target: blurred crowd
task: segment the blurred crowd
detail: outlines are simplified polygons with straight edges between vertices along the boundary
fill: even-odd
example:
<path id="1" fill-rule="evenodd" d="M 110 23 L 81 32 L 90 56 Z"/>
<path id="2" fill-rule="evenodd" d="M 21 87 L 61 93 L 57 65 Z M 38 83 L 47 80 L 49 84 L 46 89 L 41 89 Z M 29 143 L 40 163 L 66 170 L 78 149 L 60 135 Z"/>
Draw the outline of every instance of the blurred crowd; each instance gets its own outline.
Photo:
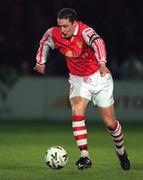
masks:
<path id="1" fill-rule="evenodd" d="M 56 25 L 56 14 L 61 8 L 66 7 L 74 8 L 78 13 L 79 19 L 94 28 L 97 33 L 103 37 L 107 48 L 108 66 L 112 73 L 114 78 L 119 80 L 126 79 L 143 79 L 143 57 L 142 46 L 143 38 L 142 34 L 143 30 L 142 19 L 142 7 L 143 3 L 139 1 L 133 2 L 126 0 L 127 1 L 120 0 L 116 1 L 112 0 L 108 1 L 102 0 L 99 1 L 95 0 L 90 0 L 87 2 L 72 0 L 69 1 L 65 0 L 54 0 L 50 1 L 44 0 L 39 1 L 29 0 L 30 1 L 22 0 L 0 0 L 0 20 L 1 24 L 0 33 L 0 79 L 10 85 L 11 85 L 21 76 L 40 76 L 32 70 L 35 64 L 35 58 L 39 43 L 40 40 L 46 30 L 50 27 Z M 55 50 L 50 53 L 50 56 L 47 63 L 47 71 L 45 76 L 61 76 L 68 75 L 68 71 L 66 67 L 66 63 L 64 57 Z"/>

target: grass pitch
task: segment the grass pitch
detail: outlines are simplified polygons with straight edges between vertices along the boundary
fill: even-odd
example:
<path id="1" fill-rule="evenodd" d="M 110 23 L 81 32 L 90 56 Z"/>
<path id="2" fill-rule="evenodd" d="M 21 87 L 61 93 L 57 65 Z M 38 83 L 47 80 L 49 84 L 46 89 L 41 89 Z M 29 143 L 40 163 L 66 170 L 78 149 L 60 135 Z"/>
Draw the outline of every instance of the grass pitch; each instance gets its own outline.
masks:
<path id="1" fill-rule="evenodd" d="M 88 130 L 88 139 L 90 155 L 92 160 L 93 165 L 91 169 L 86 170 L 82 171 L 77 170 L 75 165 L 75 161 L 79 158 L 80 154 L 78 150 L 72 133 L 71 124 L 63 123 L 38 122 L 34 123 L 30 122 L 26 123 L 7 123 L 1 122 L 0 125 L 0 180 L 80 180 L 78 179 L 87 180 L 143 180 L 143 145 L 142 141 L 143 137 L 143 129 L 142 131 L 143 124 L 130 124 L 126 126 L 126 124 L 122 125 L 124 131 L 125 137 L 125 141 L 128 152 L 131 162 L 131 170 L 128 172 L 123 171 L 120 166 L 116 155 L 114 151 L 113 143 L 104 126 L 95 123 L 91 124 L 87 124 Z M 51 169 L 45 164 L 44 157 L 46 149 L 55 145 L 59 145 L 65 148 L 68 153 L 69 159 L 66 167 L 60 170 L 55 170 Z"/>

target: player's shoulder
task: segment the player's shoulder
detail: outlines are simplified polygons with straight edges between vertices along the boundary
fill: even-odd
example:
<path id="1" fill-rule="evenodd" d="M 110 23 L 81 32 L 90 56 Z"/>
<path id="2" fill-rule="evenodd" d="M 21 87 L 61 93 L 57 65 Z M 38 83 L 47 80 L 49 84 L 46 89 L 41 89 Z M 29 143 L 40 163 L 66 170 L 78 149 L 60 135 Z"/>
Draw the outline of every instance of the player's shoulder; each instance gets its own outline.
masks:
<path id="1" fill-rule="evenodd" d="M 82 35 L 87 36 L 92 36 L 93 34 L 97 34 L 93 28 L 85 24 L 83 24 L 82 27 Z"/>
<path id="2" fill-rule="evenodd" d="M 82 30 L 90 26 L 88 26 L 88 25 L 81 21 L 78 21 L 78 23 L 80 27 Z"/>
<path id="3" fill-rule="evenodd" d="M 83 23 L 82 24 L 82 28 L 81 32 L 84 39 L 87 43 L 88 45 L 90 42 L 90 40 L 94 38 L 95 39 L 99 38 L 99 36 L 93 28 Z"/>
<path id="4" fill-rule="evenodd" d="M 47 30 L 45 33 L 46 36 L 56 37 L 59 33 L 60 35 L 60 30 L 57 26 L 53 26 L 55 27 L 52 27 L 48 29 Z"/>
<path id="5" fill-rule="evenodd" d="M 81 33 L 83 37 L 89 37 L 96 34 L 97 35 L 96 31 L 94 30 L 96 29 L 94 29 L 88 25 L 83 23 L 84 22 L 79 22 L 80 30 L 81 28 Z"/>
<path id="6" fill-rule="evenodd" d="M 54 34 L 59 33 L 61 32 L 59 27 L 57 26 L 55 26 L 51 28 L 52 33 L 56 33 Z"/>

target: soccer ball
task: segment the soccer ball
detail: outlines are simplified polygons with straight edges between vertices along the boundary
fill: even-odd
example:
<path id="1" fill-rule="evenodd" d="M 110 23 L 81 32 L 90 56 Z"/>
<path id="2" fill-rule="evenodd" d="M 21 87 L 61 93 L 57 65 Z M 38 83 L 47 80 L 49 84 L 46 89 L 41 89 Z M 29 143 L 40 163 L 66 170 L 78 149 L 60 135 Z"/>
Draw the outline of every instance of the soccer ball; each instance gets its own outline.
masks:
<path id="1" fill-rule="evenodd" d="M 66 166 L 66 164 L 68 160 L 68 156 L 66 150 L 60 146 L 54 146 L 52 147 L 48 149 L 47 149 L 45 158 L 46 162 L 46 163 L 50 168 L 55 169 L 60 169 Z"/>

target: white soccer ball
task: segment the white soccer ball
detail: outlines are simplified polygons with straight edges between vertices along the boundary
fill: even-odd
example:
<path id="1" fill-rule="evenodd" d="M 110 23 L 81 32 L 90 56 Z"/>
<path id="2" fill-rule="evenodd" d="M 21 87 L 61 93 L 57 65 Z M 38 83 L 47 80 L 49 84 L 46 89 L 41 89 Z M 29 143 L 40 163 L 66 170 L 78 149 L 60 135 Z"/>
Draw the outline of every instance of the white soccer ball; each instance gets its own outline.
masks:
<path id="1" fill-rule="evenodd" d="M 45 159 L 48 166 L 53 169 L 60 169 L 66 166 L 68 159 L 68 155 L 65 149 L 60 146 L 54 146 L 52 147 L 48 149 L 47 148 Z"/>

